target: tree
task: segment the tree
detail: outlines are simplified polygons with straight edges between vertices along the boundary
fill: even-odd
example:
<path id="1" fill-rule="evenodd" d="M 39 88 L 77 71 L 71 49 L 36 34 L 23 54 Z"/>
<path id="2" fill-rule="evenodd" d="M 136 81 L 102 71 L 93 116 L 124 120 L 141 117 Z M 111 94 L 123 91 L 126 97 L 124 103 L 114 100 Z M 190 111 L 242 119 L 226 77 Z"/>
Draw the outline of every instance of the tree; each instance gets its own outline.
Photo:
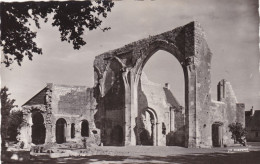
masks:
<path id="1" fill-rule="evenodd" d="M 236 122 L 237 123 L 233 123 L 229 124 L 229 130 L 232 134 L 231 138 L 234 139 L 235 143 L 237 142 L 245 146 L 246 142 L 246 139 L 245 139 L 247 132 L 245 128 L 242 127 L 244 126 L 240 123 Z"/>
<path id="2" fill-rule="evenodd" d="M 9 140 L 12 141 L 17 141 L 16 136 L 17 138 L 18 132 L 19 134 L 18 130 L 23 121 L 23 115 L 22 111 L 18 110 L 20 111 L 11 111 L 11 112 L 8 118 L 8 128 L 7 133 L 9 137 Z"/>
<path id="3" fill-rule="evenodd" d="M 61 41 L 66 41 L 73 44 L 73 48 L 77 49 L 86 44 L 82 37 L 86 28 L 90 31 L 99 27 L 103 32 L 111 28 L 109 27 L 101 28 L 100 26 L 102 22 L 100 16 L 106 19 L 108 11 L 109 13 L 114 4 L 111 0 L 96 0 L 94 1 L 89 0 L 85 1 L 70 1 L 60 2 L 56 1 L 46 2 L 21 2 L 12 3 L 2 2 L 0 7 L 1 11 L 1 38 L 0 45 L 3 49 L 4 58 L 2 62 L 8 68 L 15 60 L 20 65 L 26 55 L 31 61 L 34 54 L 42 54 L 42 50 L 33 39 L 36 38 L 36 32 L 30 30 L 31 22 L 34 22 L 37 28 L 40 28 L 39 18 L 43 18 L 46 23 L 52 16 L 52 26 L 57 26 L 59 29 Z"/>
<path id="4" fill-rule="evenodd" d="M 10 113 L 11 109 L 12 109 L 17 106 L 15 105 L 14 104 L 15 100 L 9 98 L 10 94 L 8 93 L 8 89 L 7 87 L 3 87 L 2 89 L 1 87 L 1 114 L 2 118 L 1 123 L 1 131 L 2 145 L 2 150 L 5 150 L 5 143 L 7 135 L 8 120 Z"/>

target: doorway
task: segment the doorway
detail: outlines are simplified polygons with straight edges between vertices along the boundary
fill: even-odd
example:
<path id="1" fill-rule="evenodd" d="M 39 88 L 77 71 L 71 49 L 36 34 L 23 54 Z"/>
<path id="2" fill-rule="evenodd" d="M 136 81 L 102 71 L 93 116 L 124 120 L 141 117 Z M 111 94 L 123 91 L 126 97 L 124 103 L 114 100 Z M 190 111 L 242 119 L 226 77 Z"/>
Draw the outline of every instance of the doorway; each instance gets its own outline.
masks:
<path id="1" fill-rule="evenodd" d="M 66 134 L 65 136 L 66 129 L 66 125 L 67 127 L 65 119 L 61 118 L 57 120 L 56 125 L 56 142 L 59 144 L 66 142 Z"/>
<path id="2" fill-rule="evenodd" d="M 212 126 L 212 143 L 213 147 L 222 147 L 223 143 L 223 126 L 222 126 L 223 124 L 219 122 L 215 122 L 217 123 L 213 123 Z"/>
<path id="3" fill-rule="evenodd" d="M 44 144 L 45 142 L 46 133 L 46 129 L 44 125 L 44 119 L 41 113 L 39 112 L 35 112 L 34 114 L 33 112 L 32 119 L 33 124 L 32 127 L 32 143 L 36 144 L 36 145 L 40 144 Z"/>

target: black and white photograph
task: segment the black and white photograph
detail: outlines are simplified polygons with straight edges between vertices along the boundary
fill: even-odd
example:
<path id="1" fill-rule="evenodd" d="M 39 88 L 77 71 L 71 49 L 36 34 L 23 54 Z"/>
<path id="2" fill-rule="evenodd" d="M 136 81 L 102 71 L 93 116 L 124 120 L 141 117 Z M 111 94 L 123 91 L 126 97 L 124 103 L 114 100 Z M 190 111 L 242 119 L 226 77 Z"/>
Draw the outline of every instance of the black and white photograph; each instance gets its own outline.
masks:
<path id="1" fill-rule="evenodd" d="M 77 164 L 94 163 L 98 164 L 123 163 L 131 163 L 222 164 L 260 164 L 260 101 L 259 0 L 73 0 L 0 0 L 0 6 L 1 90 L 1 163 L 30 163 L 34 164 L 60 163 Z"/>

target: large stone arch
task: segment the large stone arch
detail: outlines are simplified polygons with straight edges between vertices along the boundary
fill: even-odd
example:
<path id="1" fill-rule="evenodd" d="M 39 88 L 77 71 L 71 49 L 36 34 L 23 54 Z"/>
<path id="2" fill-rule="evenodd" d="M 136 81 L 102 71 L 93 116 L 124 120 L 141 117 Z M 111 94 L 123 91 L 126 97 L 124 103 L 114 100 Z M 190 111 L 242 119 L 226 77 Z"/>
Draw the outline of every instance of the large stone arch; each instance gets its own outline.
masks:
<path id="1" fill-rule="evenodd" d="M 156 51 L 163 50 L 168 52 L 175 56 L 182 66 L 184 74 L 185 84 L 185 143 L 186 147 L 199 147 L 202 141 L 203 130 L 202 119 L 207 119 L 205 114 L 210 107 L 211 96 L 210 95 L 210 71 L 211 53 L 207 45 L 204 32 L 198 22 L 192 22 L 186 25 L 167 32 L 131 43 L 123 47 L 100 55 L 95 58 L 94 64 L 95 70 L 93 71 L 99 70 L 99 72 L 94 74 L 100 74 L 99 79 L 95 78 L 95 85 L 98 86 L 100 81 L 106 82 L 102 75 L 106 74 L 106 66 L 116 59 L 122 63 L 122 71 L 121 75 L 124 81 L 125 94 L 124 95 L 125 99 L 124 112 L 124 137 L 125 145 L 136 145 L 136 133 L 134 129 L 136 124 L 136 120 L 138 112 L 137 97 L 137 92 L 138 84 L 142 70 L 145 64 Z"/>

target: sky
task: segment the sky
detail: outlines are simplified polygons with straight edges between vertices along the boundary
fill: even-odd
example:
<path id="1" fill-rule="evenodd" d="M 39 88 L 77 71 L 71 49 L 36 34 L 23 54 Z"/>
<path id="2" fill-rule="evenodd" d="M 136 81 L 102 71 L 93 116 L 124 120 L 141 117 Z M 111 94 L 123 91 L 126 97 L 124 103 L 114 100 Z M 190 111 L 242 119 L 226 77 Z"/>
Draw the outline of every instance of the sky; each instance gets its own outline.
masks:
<path id="1" fill-rule="evenodd" d="M 213 54 L 212 60 L 211 79 L 211 89 L 212 99 L 216 99 L 216 89 L 217 84 L 221 79 L 225 79 L 230 82 L 237 97 L 239 103 L 245 103 L 247 111 L 254 105 L 254 109 L 260 110 L 260 71 L 259 62 L 258 7 L 258 0 L 252 0 L 151 0 L 139 1 L 130 0 L 126 1 L 116 1 L 111 13 L 108 13 L 108 17 L 103 20 L 101 27 L 111 27 L 111 31 L 103 32 L 99 29 L 92 31 L 87 31 L 84 35 L 87 44 L 79 50 L 74 50 L 72 45 L 68 43 L 60 41 L 58 29 L 51 26 L 51 19 L 48 24 L 41 23 L 41 29 L 37 29 L 33 26 L 29 28 L 38 32 L 36 42 L 43 50 L 43 55 L 35 55 L 32 62 L 25 58 L 21 66 L 15 64 L 9 68 L 1 67 L 1 86 L 7 86 L 11 94 L 11 98 L 16 99 L 16 104 L 21 106 L 49 83 L 65 84 L 70 85 L 80 85 L 93 87 L 94 77 L 93 65 L 94 57 L 105 52 L 121 47 L 131 42 L 168 31 L 180 26 L 187 24 L 192 21 L 198 21 L 202 26 L 206 34 L 206 39 L 210 49 Z M 163 51 L 158 51 L 148 62 L 145 66 L 144 70 L 150 80 L 159 83 L 169 82 L 173 93 L 183 105 L 184 95 L 184 84 L 183 74 L 180 65 L 172 55 Z"/>

